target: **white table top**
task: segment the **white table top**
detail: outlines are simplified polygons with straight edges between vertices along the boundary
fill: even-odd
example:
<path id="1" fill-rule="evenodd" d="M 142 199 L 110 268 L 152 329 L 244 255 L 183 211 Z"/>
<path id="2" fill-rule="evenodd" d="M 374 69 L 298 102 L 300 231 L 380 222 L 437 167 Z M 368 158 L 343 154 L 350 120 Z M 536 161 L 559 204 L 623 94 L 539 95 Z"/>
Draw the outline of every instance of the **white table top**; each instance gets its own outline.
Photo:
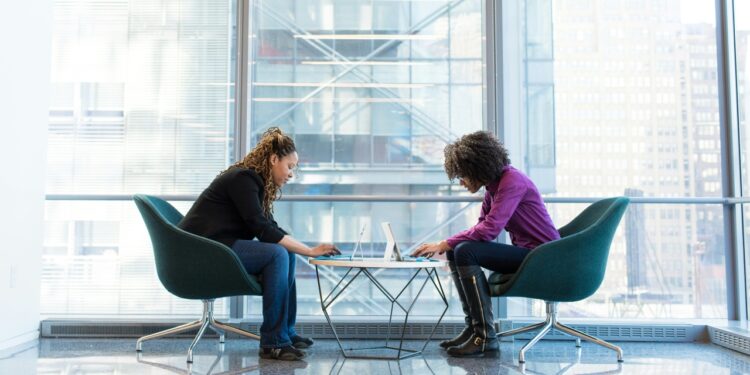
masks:
<path id="1" fill-rule="evenodd" d="M 406 268 L 410 269 L 423 268 L 434 268 L 447 265 L 447 261 L 443 260 L 429 261 L 394 261 L 396 260 L 387 261 L 381 257 L 379 258 L 364 258 L 364 259 L 355 257 L 353 260 L 329 259 L 321 259 L 309 258 L 309 264 L 339 267 L 362 268 L 385 268 L 402 269 Z"/>

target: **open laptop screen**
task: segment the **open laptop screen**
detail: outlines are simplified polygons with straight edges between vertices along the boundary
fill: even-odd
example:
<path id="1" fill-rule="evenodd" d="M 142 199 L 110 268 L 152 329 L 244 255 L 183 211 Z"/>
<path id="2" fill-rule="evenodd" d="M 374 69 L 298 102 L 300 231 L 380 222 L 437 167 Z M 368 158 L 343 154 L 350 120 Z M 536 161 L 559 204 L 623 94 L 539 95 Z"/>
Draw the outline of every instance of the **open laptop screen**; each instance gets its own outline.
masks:
<path id="1" fill-rule="evenodd" d="M 402 257 L 399 246 L 395 239 L 389 222 L 382 222 L 381 225 L 383 231 L 386 237 L 386 247 L 384 253 L 384 260 L 390 260 L 393 256 L 396 261 L 401 261 Z"/>

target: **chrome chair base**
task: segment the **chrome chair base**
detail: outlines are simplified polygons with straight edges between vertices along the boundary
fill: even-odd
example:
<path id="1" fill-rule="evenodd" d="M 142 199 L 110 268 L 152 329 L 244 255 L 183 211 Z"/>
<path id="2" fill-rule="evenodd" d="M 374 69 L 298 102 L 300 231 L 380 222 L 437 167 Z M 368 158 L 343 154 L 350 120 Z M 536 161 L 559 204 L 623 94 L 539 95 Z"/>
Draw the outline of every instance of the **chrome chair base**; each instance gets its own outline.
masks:
<path id="1" fill-rule="evenodd" d="M 556 329 L 576 339 L 576 347 L 581 347 L 581 338 L 614 351 L 617 353 L 617 362 L 623 362 L 623 352 L 621 348 L 605 341 L 589 335 L 558 322 L 557 317 L 557 302 L 545 302 L 546 306 L 546 321 L 528 326 L 510 330 L 496 334 L 498 338 L 511 336 L 539 329 L 541 330 L 525 345 L 521 349 L 519 355 L 519 363 L 525 363 L 525 353 L 542 338 L 548 333 Z"/>
<path id="2" fill-rule="evenodd" d="M 159 332 L 142 337 L 137 340 L 136 347 L 137 352 L 142 352 L 142 346 L 143 342 L 189 331 L 198 328 L 198 331 L 189 348 L 187 354 L 187 363 L 193 363 L 193 350 L 207 329 L 210 329 L 218 334 L 220 344 L 225 343 L 225 334 L 227 331 L 257 340 L 261 340 L 259 336 L 250 332 L 221 323 L 215 320 L 213 314 L 213 308 L 214 300 L 203 300 L 203 311 L 201 319 Z"/>

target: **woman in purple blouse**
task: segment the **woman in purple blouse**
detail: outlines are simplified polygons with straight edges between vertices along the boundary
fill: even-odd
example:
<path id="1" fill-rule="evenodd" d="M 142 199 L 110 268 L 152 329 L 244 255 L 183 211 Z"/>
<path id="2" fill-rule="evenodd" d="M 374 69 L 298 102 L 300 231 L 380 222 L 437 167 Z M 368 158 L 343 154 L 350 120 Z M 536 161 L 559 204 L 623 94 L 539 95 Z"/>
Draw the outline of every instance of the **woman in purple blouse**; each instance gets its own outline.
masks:
<path id="1" fill-rule="evenodd" d="M 439 242 L 420 245 L 412 255 L 417 256 L 429 256 L 446 253 L 452 277 L 459 295 L 465 317 L 466 328 L 457 337 L 439 343 L 452 357 L 472 356 L 497 351 L 499 346 L 494 328 L 489 286 L 482 268 L 506 274 L 515 272 L 529 252 L 541 244 L 560 238 L 544 205 L 538 189 L 526 175 L 511 166 L 507 150 L 491 133 L 481 131 L 466 135 L 445 148 L 445 170 L 451 180 L 458 178 L 461 185 L 472 193 L 476 193 L 481 187 L 486 187 L 480 216 L 474 226 Z M 513 245 L 493 242 L 504 228 L 509 234 Z"/>

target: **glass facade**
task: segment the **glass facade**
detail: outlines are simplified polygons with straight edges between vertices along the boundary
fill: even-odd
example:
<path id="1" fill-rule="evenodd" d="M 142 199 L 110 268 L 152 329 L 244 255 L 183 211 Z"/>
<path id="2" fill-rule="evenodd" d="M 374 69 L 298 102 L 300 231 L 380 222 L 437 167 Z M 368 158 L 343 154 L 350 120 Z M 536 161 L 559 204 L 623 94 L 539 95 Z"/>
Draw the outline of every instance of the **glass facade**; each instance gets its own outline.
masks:
<path id="1" fill-rule="evenodd" d="M 468 132 L 485 129 L 496 132 L 510 150 L 513 164 L 528 174 L 550 201 L 567 197 L 722 198 L 722 151 L 715 5 L 713 1 L 531 0 L 502 3 L 502 19 L 494 20 L 479 0 L 433 1 L 250 1 L 247 79 L 248 96 L 235 104 L 237 5 L 235 1 L 123 0 L 106 3 L 78 0 L 55 3 L 47 194 L 198 194 L 235 156 L 240 141 L 235 137 L 235 105 L 247 106 L 247 123 L 240 124 L 250 148 L 265 129 L 277 125 L 294 137 L 300 155 L 300 172 L 284 190 L 284 195 L 453 196 L 467 193 L 447 179 L 442 168 L 444 144 Z M 651 319 L 674 318 L 725 318 L 728 313 L 723 205 L 681 202 L 674 204 L 631 204 L 614 239 L 604 283 L 592 298 L 560 307 L 562 317 Z M 156 279 L 148 236 L 133 203 L 77 200 L 47 202 L 41 310 L 45 316 L 191 316 L 200 312 L 200 305 L 171 297 Z M 479 203 L 435 202 L 334 202 L 280 201 L 274 208 L 279 224 L 305 243 L 331 242 L 350 252 L 363 225 L 365 254 L 379 255 L 385 242 L 378 223 L 389 220 L 402 249 L 444 238 L 475 223 Z M 746 147 L 748 36 L 747 2 L 735 1 L 734 51 L 736 55 L 742 192 L 747 197 Z M 334 313 L 381 316 L 382 299 L 376 289 L 365 285 L 334 309 Z M 314 268 L 302 260 L 298 264 L 299 314 L 321 316 Z M 501 22 L 502 70 L 498 82 L 486 82 L 486 41 L 485 23 Z M 497 128 L 489 129 L 485 94 L 486 84 L 502 84 L 502 117 Z M 500 314 L 511 317 L 542 316 L 543 303 L 512 297 Z M 585 204 L 549 203 L 555 225 L 562 226 L 582 210 Z M 448 315 L 461 315 L 447 271 L 440 274 L 452 303 Z M 260 314 L 258 297 L 247 297 L 243 309 L 246 318 Z M 411 274 L 392 270 L 381 277 L 394 288 Z M 438 296 L 429 294 L 415 314 L 430 314 Z M 228 303 L 221 300 L 217 313 L 228 315 Z M 173 202 L 184 213 L 192 202 Z M 745 214 L 746 239 L 750 234 Z"/>
<path id="2" fill-rule="evenodd" d="M 355 1 L 339 2 L 333 1 L 256 3 L 249 12 L 253 21 L 248 102 L 250 145 L 270 126 L 279 126 L 295 138 L 300 158 L 300 175 L 284 189 L 286 194 L 305 195 L 355 195 L 446 196 L 460 194 L 463 190 L 450 184 L 442 168 L 442 151 L 446 143 L 464 133 L 483 129 L 482 1 L 447 2 L 396 1 L 390 2 Z M 376 256 L 383 253 L 385 239 L 379 222 L 389 221 L 402 248 L 407 249 L 419 241 L 441 239 L 472 224 L 478 214 L 478 205 L 462 210 L 466 204 L 444 203 L 325 203 L 289 202 L 276 204 L 275 217 L 296 237 L 308 243 L 333 242 L 346 251 L 353 247 L 362 226 L 366 226 L 366 253 Z M 298 279 L 312 281 L 298 283 L 303 290 L 299 291 L 300 313 L 321 315 L 313 267 L 305 262 L 298 262 Z M 373 285 L 364 285 L 351 304 L 343 302 L 341 308 L 363 314 L 361 299 L 379 307 L 385 300 Z M 395 288 L 410 277 L 408 270 L 386 274 L 385 280 Z M 250 297 L 245 310 L 249 315 L 260 312 Z M 425 299 L 437 303 L 439 297 L 435 294 Z M 446 223 L 441 231 L 432 229 Z"/>
<path id="3" fill-rule="evenodd" d="M 290 2 L 252 2 L 248 14 L 251 26 L 247 129 L 249 145 L 269 126 L 279 126 L 295 138 L 300 154 L 300 174 L 283 192 L 288 195 L 455 195 L 463 191 L 449 183 L 442 169 L 442 150 L 447 142 L 464 133 L 483 128 L 482 6 L 480 1 L 430 2 Z M 234 148 L 235 5 L 231 2 L 122 1 L 111 9 L 84 1 L 56 3 L 53 84 L 54 98 L 50 114 L 49 194 L 198 194 L 232 160 Z M 132 203 L 49 202 L 47 206 L 42 309 L 49 316 L 84 314 L 103 315 L 193 314 L 201 307 L 170 297 L 157 282 L 147 235 Z M 368 226 L 363 240 L 368 253 L 381 252 L 385 241 L 378 224 L 389 220 L 404 250 L 417 241 L 442 238 L 469 225 L 478 214 L 478 205 L 466 203 L 384 203 L 278 202 L 274 211 L 280 225 L 307 243 L 333 242 L 343 249 L 351 249 L 363 224 Z M 118 116 L 118 137 L 108 141 L 100 132 L 86 138 L 80 107 L 99 105 Z M 300 314 L 321 314 L 316 293 L 301 287 L 312 283 L 300 282 Z M 97 51 L 113 50 L 108 59 L 92 59 L 92 51 L 77 54 L 80 44 Z M 83 61 L 104 72 L 94 78 L 75 67 Z M 299 279 L 312 281 L 311 267 L 305 262 L 298 262 Z M 248 298 L 246 313 L 257 312 L 255 298 Z M 405 274 L 397 273 L 387 278 L 397 283 Z M 97 270 L 110 269 L 105 280 Z M 222 304 L 216 311 L 226 314 L 229 310 Z M 190 202 L 179 204 L 184 213 Z"/>
<path id="4" fill-rule="evenodd" d="M 524 63 L 526 72 L 550 83 L 542 88 L 535 82 L 526 84 L 529 135 L 545 123 L 539 118 L 554 117 L 554 129 L 539 132 L 554 137 L 554 175 L 537 174 L 535 182 L 550 187 L 548 197 L 602 197 L 618 195 L 637 197 L 720 197 L 722 172 L 717 69 L 715 6 L 713 1 L 594 1 L 560 0 L 551 3 L 552 47 L 548 49 L 538 31 L 529 32 L 527 28 L 547 13 L 541 2 L 526 2 L 527 38 Z M 624 219 L 611 250 L 605 281 L 595 296 L 577 304 L 568 304 L 560 316 L 588 316 L 602 318 L 721 318 L 727 316 L 724 241 L 724 219 L 721 204 L 683 205 L 632 204 Z M 561 226 L 583 209 L 579 204 L 555 204 L 549 206 L 557 225 Z M 509 306 L 509 315 L 543 314 L 543 304 L 515 299 Z M 530 135 L 526 169 L 532 172 L 545 158 L 533 144 Z M 553 56 L 551 72 L 543 68 L 543 56 Z M 528 15 L 533 9 L 541 15 L 534 18 Z"/>
<path id="5" fill-rule="evenodd" d="M 178 194 L 199 193 L 230 160 L 234 146 L 234 110 L 233 95 L 235 46 L 234 37 L 235 22 L 233 1 L 163 0 L 154 1 L 124 0 L 106 2 L 77 0 L 55 2 L 53 23 L 51 89 L 46 190 L 48 194 Z M 48 201 L 46 206 L 41 311 L 43 315 L 124 315 L 135 314 L 194 315 L 201 312 L 201 306 L 174 298 L 164 291 L 156 278 L 149 240 L 132 202 Z M 224 300 L 218 301 L 217 312 L 224 311 Z"/>

